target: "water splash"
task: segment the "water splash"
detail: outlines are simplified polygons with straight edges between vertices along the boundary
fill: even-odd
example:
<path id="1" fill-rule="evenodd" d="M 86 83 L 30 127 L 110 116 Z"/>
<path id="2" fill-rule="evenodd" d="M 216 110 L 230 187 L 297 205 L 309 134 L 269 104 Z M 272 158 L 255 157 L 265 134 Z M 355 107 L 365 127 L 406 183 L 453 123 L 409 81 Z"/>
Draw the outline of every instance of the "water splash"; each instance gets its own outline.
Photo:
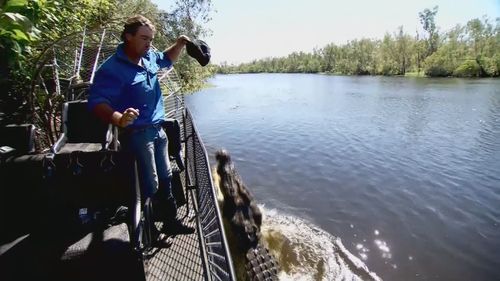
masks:
<path id="1" fill-rule="evenodd" d="M 284 215 L 273 209 L 267 209 L 263 206 L 260 206 L 264 214 L 264 219 L 262 227 L 262 237 L 272 253 L 276 256 L 280 264 L 282 271 L 280 275 L 280 280 L 285 280 L 320 281 L 326 280 L 330 281 L 339 280 L 372 280 L 377 281 L 381 280 L 375 273 L 371 272 L 361 260 L 349 252 L 344 246 L 339 238 L 331 235 L 325 231 L 302 220 L 296 217 Z M 365 248 L 360 243 L 360 249 Z"/>

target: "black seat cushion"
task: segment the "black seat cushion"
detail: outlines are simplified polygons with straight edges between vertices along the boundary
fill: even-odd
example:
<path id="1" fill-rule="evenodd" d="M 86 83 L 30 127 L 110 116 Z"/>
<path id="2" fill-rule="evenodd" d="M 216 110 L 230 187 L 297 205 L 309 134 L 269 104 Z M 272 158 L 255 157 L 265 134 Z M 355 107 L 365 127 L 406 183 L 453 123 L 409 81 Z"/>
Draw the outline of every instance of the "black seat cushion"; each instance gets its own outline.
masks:
<path id="1" fill-rule="evenodd" d="M 30 124 L 21 124 L 19 125 L 8 125 L 4 127 L 0 128 L 0 146 L 8 146 L 13 148 L 17 151 L 15 153 L 18 155 L 33 153 L 35 149 L 34 142 L 34 125 Z"/>
<path id="2" fill-rule="evenodd" d="M 105 143 L 107 139 L 107 135 L 110 125 L 102 121 L 88 110 L 86 100 L 81 100 L 83 101 L 68 102 L 67 114 L 67 118 L 65 123 L 67 131 L 66 134 L 68 143 Z"/>

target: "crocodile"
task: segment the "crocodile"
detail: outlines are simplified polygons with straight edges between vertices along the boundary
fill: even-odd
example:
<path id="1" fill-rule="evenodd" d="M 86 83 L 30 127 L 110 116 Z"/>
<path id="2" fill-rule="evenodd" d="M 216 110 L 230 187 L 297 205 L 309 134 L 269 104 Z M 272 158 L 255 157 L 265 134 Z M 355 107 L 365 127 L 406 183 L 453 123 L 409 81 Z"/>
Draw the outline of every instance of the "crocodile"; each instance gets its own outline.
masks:
<path id="1" fill-rule="evenodd" d="M 278 274 L 280 269 L 276 258 L 270 253 L 261 236 L 262 213 L 255 199 L 236 170 L 229 153 L 222 148 L 215 153 L 216 164 L 212 173 L 217 195 L 217 200 L 221 210 L 229 246 L 234 265 L 235 270 L 238 280 L 265 281 L 278 280 Z"/>

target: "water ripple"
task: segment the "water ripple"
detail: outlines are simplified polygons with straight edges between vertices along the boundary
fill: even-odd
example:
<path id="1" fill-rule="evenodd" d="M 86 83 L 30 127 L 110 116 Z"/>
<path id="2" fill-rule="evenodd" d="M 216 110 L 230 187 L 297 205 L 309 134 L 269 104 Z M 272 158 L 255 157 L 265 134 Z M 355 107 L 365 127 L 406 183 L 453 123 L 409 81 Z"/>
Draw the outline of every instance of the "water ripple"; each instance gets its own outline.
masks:
<path id="1" fill-rule="evenodd" d="M 232 153 L 241 174 L 260 202 L 306 220 L 341 238 L 347 248 L 379 275 L 389 280 L 499 280 L 500 272 L 495 264 L 500 258 L 500 179 L 500 80 L 424 79 L 406 79 L 386 77 L 351 77 L 316 75 L 250 75 L 218 76 L 212 82 L 217 86 L 188 97 L 187 103 L 194 115 L 207 149 L 212 153 L 217 148 L 224 147 Z"/>

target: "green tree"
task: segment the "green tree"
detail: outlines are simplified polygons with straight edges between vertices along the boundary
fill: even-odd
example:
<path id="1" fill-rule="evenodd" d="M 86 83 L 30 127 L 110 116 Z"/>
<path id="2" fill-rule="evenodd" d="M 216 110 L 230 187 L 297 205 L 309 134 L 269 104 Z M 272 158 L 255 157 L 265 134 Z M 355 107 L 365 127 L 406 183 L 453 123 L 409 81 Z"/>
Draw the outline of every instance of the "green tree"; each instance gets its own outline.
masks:
<path id="1" fill-rule="evenodd" d="M 411 42 L 412 38 L 408 35 L 404 33 L 402 25 L 398 29 L 397 35 L 395 36 L 396 40 L 396 49 L 397 53 L 396 57 L 396 61 L 398 65 L 398 75 L 405 75 L 406 71 L 410 66 L 410 60 L 411 54 L 410 56 Z"/>
<path id="2" fill-rule="evenodd" d="M 53 42 L 62 38 L 64 34 L 68 34 L 82 29 L 84 25 L 81 21 L 98 24 L 101 15 L 106 15 L 107 10 L 110 6 L 108 1 L 104 0 L 99 3 L 87 0 L 66 1 L 60 0 L 47 1 L 43 0 L 8 0 L 1 6 L 0 15 L 0 47 L 2 51 L 0 58 L 0 71 L 2 75 L 0 83 L 3 90 L 0 99 L 0 112 L 4 112 L 3 122 L 34 122 L 35 105 L 36 97 L 32 95 L 30 90 L 34 80 L 39 78 L 34 72 L 41 56 Z"/>
<path id="3" fill-rule="evenodd" d="M 426 48 L 426 42 L 420 39 L 420 35 L 419 35 L 418 31 L 416 31 L 416 35 L 412 45 L 412 51 L 413 59 L 416 65 L 415 66 L 418 74 L 420 74 L 422 68 L 422 64 L 425 58 Z"/>
<path id="4" fill-rule="evenodd" d="M 314 73 L 321 72 L 351 75 L 404 75 L 409 71 L 415 71 L 420 72 L 422 68 L 427 76 L 450 76 L 471 77 L 486 76 L 495 77 L 499 76 L 500 58 L 500 19 L 496 18 L 496 25 L 491 24 L 488 18 L 484 17 L 483 20 L 473 19 L 464 26 L 458 25 L 445 33 L 439 33 L 434 20 L 439 7 L 435 6 L 432 10 L 426 9 L 418 15 L 426 33 L 422 36 L 417 30 L 415 38 L 404 32 L 403 27 L 399 27 L 394 33 L 386 33 L 382 40 L 363 39 L 350 41 L 346 44 L 338 45 L 331 43 L 320 49 L 315 49 L 312 53 L 294 52 L 285 57 L 256 60 L 249 64 L 231 65 L 222 65 L 216 69 L 220 73 L 263 72 L 301 72 Z"/>
<path id="5" fill-rule="evenodd" d="M 321 71 L 323 72 L 327 72 L 334 73 L 336 69 L 336 62 L 338 50 L 338 47 L 334 44 L 327 44 L 321 51 L 321 55 L 323 59 L 322 62 Z"/>
<path id="6" fill-rule="evenodd" d="M 390 34 L 386 33 L 383 39 L 380 44 L 378 54 L 377 52 L 378 62 L 378 66 L 377 73 L 384 75 L 394 75 L 398 74 L 399 66 L 396 57 L 396 49 L 397 47 L 395 42 Z"/>
<path id="7" fill-rule="evenodd" d="M 166 46 L 173 43 L 179 35 L 184 34 L 194 39 L 203 39 L 210 35 L 210 31 L 205 28 L 207 22 L 211 21 L 210 13 L 212 10 L 212 4 L 211 0 L 176 0 L 174 5 L 170 11 L 161 11 L 158 13 L 162 34 L 166 41 L 160 46 Z M 186 92 L 191 92 L 202 87 L 205 80 L 214 73 L 214 69 L 209 67 L 202 67 L 194 60 L 186 56 L 181 56 L 177 64 L 176 68 L 183 81 L 183 90 Z"/>
<path id="8" fill-rule="evenodd" d="M 28 1 L 13 1 L 11 0 L 4 3 L 2 7 L 0 7 L 0 48 L 1 52 L 0 69 L 1 77 L 3 78 L 7 77 L 8 69 L 15 67 L 21 67 L 20 64 L 27 51 L 28 44 L 34 41 L 38 38 L 39 30 L 34 27 L 32 20 L 23 14 L 29 14 L 25 11 L 28 9 Z"/>
<path id="9" fill-rule="evenodd" d="M 423 28 L 427 34 L 427 38 L 426 42 L 427 46 L 427 51 L 425 57 L 432 55 L 436 51 L 438 47 L 439 36 L 436 24 L 435 23 L 435 17 L 438 11 L 438 6 L 434 6 L 432 10 L 426 9 L 418 14 Z"/>
<path id="10" fill-rule="evenodd" d="M 482 21 L 479 19 L 470 20 L 465 27 L 469 40 L 468 44 L 469 48 L 470 59 L 475 60 L 480 69 L 480 76 L 498 76 L 498 67 L 495 61 L 498 57 L 498 51 L 500 47 L 499 32 L 499 19 L 497 19 L 497 25 L 495 29 L 489 21 L 485 16 Z"/>

